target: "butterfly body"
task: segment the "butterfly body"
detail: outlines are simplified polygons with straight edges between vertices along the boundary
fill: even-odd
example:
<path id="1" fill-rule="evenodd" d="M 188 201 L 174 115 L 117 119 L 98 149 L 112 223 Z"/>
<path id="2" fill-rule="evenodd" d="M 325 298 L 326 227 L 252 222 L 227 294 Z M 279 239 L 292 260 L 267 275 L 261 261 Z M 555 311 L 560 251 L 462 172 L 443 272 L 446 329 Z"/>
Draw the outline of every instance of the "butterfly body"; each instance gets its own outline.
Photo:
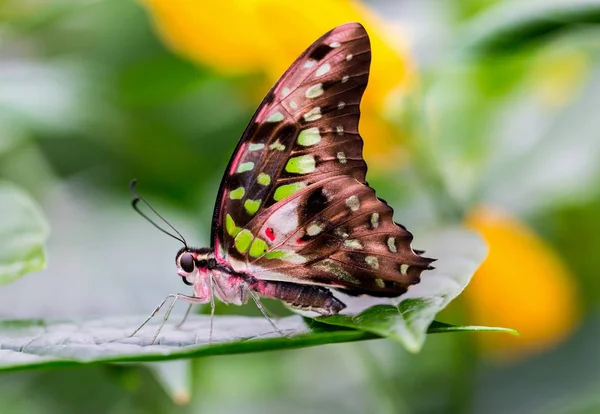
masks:
<path id="1" fill-rule="evenodd" d="M 278 299 L 282 301 L 292 308 L 315 311 L 324 314 L 336 314 L 346 306 L 334 297 L 329 290 L 317 286 L 303 285 L 288 282 L 259 280 L 248 273 L 241 273 L 233 269 L 225 262 L 216 260 L 215 253 L 205 248 L 183 248 L 178 254 L 176 260 L 179 275 L 183 278 L 186 284 L 193 286 L 194 297 L 198 299 L 195 303 L 209 303 L 213 295 L 223 302 L 228 304 L 241 305 L 247 302 L 250 292 L 255 292 L 261 296 Z"/>

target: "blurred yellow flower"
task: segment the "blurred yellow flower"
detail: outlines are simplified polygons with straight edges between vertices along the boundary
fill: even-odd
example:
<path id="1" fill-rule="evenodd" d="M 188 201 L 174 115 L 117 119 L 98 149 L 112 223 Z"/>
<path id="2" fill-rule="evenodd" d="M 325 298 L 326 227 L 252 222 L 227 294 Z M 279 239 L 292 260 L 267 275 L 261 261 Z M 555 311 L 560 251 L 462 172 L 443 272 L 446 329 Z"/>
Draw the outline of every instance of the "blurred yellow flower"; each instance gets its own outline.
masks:
<path id="1" fill-rule="evenodd" d="M 556 252 L 523 223 L 501 212 L 487 208 L 480 208 L 471 212 L 466 219 L 466 224 L 481 233 L 489 246 L 489 255 L 475 275 L 473 280 L 464 292 L 470 313 L 470 323 L 484 325 L 509 327 L 520 331 L 521 337 L 483 334 L 478 337 L 484 349 L 503 356 L 513 357 L 547 349 L 570 334 L 579 320 L 579 305 L 574 281 L 567 268 L 561 261 Z"/>
<path id="2" fill-rule="evenodd" d="M 403 95 L 415 83 L 415 72 L 401 35 L 392 33 L 382 20 L 359 1 L 339 0 L 324 1 L 314 0 L 292 1 L 270 0 L 225 0 L 218 2 L 200 2 L 193 0 L 141 0 L 153 17 L 162 36 L 174 50 L 195 60 L 225 73 L 243 73 L 258 71 L 267 74 L 267 84 L 260 85 L 261 93 L 265 93 L 301 52 L 320 36 L 338 25 L 353 21 L 361 22 L 370 34 L 373 56 L 369 85 L 364 96 L 360 129 L 365 138 L 365 155 L 373 166 L 394 163 L 388 151 L 399 147 L 393 142 L 401 138 L 384 116 L 385 107 L 391 96 Z"/>

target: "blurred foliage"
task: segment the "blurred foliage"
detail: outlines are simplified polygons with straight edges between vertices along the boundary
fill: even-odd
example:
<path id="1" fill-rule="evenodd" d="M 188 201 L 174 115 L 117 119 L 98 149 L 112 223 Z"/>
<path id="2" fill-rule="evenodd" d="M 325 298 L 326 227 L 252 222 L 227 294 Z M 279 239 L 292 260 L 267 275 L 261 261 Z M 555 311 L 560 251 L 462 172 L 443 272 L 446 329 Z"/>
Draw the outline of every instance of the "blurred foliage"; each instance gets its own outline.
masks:
<path id="1" fill-rule="evenodd" d="M 431 336 L 418 356 L 409 355 L 391 341 L 339 345 L 297 351 L 195 359 L 184 370 L 161 370 L 125 365 L 3 374 L 0 405 L 9 412 L 237 412 L 378 412 L 595 413 L 600 409 L 597 357 L 600 286 L 598 281 L 600 145 L 600 120 L 595 113 L 600 97 L 599 1 L 406 0 L 368 2 L 382 17 L 360 2 L 295 3 L 258 0 L 219 9 L 218 4 L 182 15 L 175 2 L 3 0 L 0 4 L 0 177 L 14 182 L 38 200 L 50 219 L 55 245 L 68 246 L 50 263 L 73 262 L 72 287 L 88 276 L 91 258 L 101 257 L 109 275 L 131 264 L 131 254 L 106 258 L 112 250 L 91 250 L 84 257 L 78 247 L 102 235 L 102 223 L 82 240 L 70 240 L 68 223 L 80 223 L 71 211 L 89 208 L 92 222 L 105 223 L 92 214 L 112 215 L 116 224 L 123 218 L 105 206 L 127 206 L 127 181 L 138 177 L 140 191 L 160 207 L 180 214 L 178 221 L 194 222 L 195 237 L 206 242 L 216 189 L 230 154 L 261 96 L 297 54 L 324 31 L 346 19 L 365 21 L 384 58 L 374 65 L 370 88 L 372 99 L 361 109 L 376 121 L 360 128 L 368 145 L 369 181 L 397 211 L 396 218 L 415 233 L 415 248 L 422 248 L 419 235 L 432 228 L 466 220 L 488 239 L 492 255 L 463 297 L 447 309 L 445 319 L 467 324 L 507 325 L 519 328 L 524 339 L 506 344 L 495 335 L 478 342 L 474 335 Z M 50 304 L 51 296 L 28 278 L 2 287 L 0 313 L 3 317 L 32 295 Z M 429 61 L 418 62 L 419 50 L 407 51 L 412 35 L 443 51 Z M 504 223 L 492 231 L 493 219 L 472 219 L 482 204 L 499 211 Z M 192 28 L 183 38 L 169 32 L 164 13 Z M 143 296 L 130 289 L 133 303 L 158 293 L 147 280 Z M 68 218 L 60 221 L 50 207 L 57 196 Z M 147 255 L 132 266 L 139 273 L 152 266 Z M 83 298 L 84 303 L 109 299 L 98 294 Z M 50 265 L 43 278 L 62 278 Z M 141 250 L 148 248 L 142 235 L 132 243 Z M 248 68 L 231 59 L 256 58 Z M 402 27 L 404 13 L 411 18 L 412 31 Z M 188 389 L 188 397 L 177 397 L 178 386 Z M 481 341 L 496 349 L 494 354 L 485 353 Z M 183 45 L 204 46 L 191 54 Z M 41 308 L 50 314 L 60 302 Z M 164 372 L 180 372 L 175 382 Z M 428 21 L 436 22 L 436 30 L 427 31 Z M 64 187 L 78 197 L 65 198 Z M 487 316 L 479 321 L 477 309 Z"/>
<path id="2" fill-rule="evenodd" d="M 0 284 L 8 283 L 25 274 L 39 270 L 45 267 L 46 262 L 45 245 L 48 232 L 48 226 L 38 207 L 28 195 L 12 184 L 0 180 L 0 216 L 2 220 L 0 224 L 0 240 L 3 240 L 3 247 L 0 253 Z"/>

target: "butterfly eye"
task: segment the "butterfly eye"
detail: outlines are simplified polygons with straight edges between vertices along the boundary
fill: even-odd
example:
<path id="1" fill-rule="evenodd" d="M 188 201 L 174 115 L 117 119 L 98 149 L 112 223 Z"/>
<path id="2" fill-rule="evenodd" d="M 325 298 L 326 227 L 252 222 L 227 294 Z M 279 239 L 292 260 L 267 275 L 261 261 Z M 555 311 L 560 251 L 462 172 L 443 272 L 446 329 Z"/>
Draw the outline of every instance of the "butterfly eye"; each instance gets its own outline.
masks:
<path id="1" fill-rule="evenodd" d="M 194 259 L 192 254 L 190 253 L 186 253 L 181 256 L 180 261 L 180 266 L 184 271 L 189 273 L 193 271 L 194 269 Z"/>

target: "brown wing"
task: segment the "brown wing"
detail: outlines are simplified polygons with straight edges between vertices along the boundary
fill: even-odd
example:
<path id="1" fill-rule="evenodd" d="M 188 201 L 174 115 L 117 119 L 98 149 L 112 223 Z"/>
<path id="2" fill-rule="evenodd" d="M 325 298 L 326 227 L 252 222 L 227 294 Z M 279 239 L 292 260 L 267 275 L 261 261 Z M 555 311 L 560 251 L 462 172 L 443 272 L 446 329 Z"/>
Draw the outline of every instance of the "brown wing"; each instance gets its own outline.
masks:
<path id="1" fill-rule="evenodd" d="M 223 180 L 215 208 L 212 243 L 223 258 L 232 255 L 239 259 L 243 258 L 235 247 L 234 238 L 253 218 L 261 216 L 264 210 L 277 203 L 284 203 L 288 196 L 312 184 L 331 177 L 348 175 L 364 183 L 366 166 L 362 156 L 363 143 L 358 133 L 359 103 L 367 83 L 371 56 L 369 40 L 364 28 L 359 23 L 350 23 L 336 28 L 323 36 L 305 51 L 269 92 L 247 128 L 231 160 Z"/>
<path id="2" fill-rule="evenodd" d="M 422 270 L 430 268 L 431 260 L 418 256 L 409 245 L 413 237 L 407 230 L 393 222 L 391 208 L 376 198 L 374 190 L 365 184 L 366 165 L 362 157 L 362 139 L 358 133 L 359 104 L 367 83 L 371 55 L 368 37 L 362 26 L 355 22 L 335 28 L 316 42 L 295 62 L 269 93 L 248 127 L 229 165 L 216 206 L 213 243 L 220 258 L 229 262 L 234 269 L 264 280 L 281 280 L 301 284 L 313 284 L 341 289 L 354 294 L 364 293 L 376 296 L 398 296 L 410 285 L 418 282 Z"/>
<path id="3" fill-rule="evenodd" d="M 331 178 L 310 186 L 294 196 L 282 207 L 274 206 L 264 213 L 265 220 L 253 220 L 247 230 L 267 241 L 268 251 L 247 264 L 236 263 L 239 271 L 247 271 L 257 278 L 267 280 L 281 280 L 304 284 L 314 284 L 343 289 L 349 293 L 379 296 L 397 296 L 406 291 L 407 287 L 418 282 L 422 271 L 431 268 L 432 259 L 424 258 L 414 252 L 410 246 L 413 236 L 403 227 L 393 222 L 393 209 L 377 198 L 373 189 L 349 176 Z"/>

